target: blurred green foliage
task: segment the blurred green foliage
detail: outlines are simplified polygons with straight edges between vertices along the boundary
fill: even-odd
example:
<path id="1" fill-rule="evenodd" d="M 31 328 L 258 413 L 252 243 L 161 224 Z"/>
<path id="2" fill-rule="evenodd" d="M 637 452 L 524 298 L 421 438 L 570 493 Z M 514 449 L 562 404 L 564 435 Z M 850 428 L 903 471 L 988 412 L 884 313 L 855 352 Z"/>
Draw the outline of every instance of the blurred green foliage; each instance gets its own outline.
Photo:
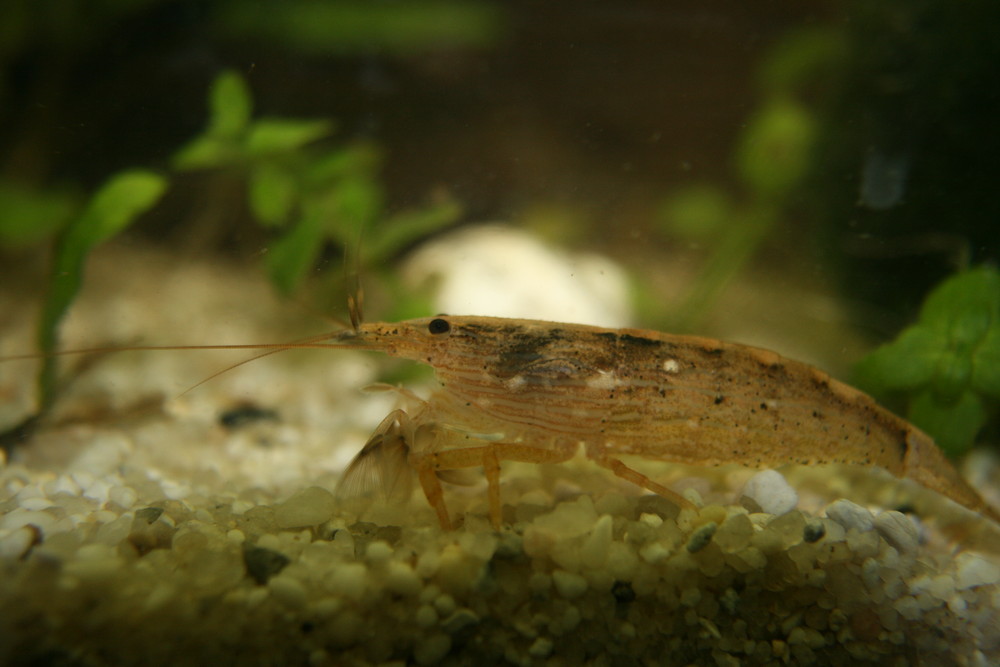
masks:
<path id="1" fill-rule="evenodd" d="M 57 236 L 54 255 L 49 275 L 49 288 L 38 325 L 37 336 L 39 351 L 44 355 L 39 377 L 38 396 L 40 411 L 47 409 L 56 397 L 56 365 L 53 353 L 58 349 L 58 327 L 81 287 L 86 259 L 93 248 L 116 235 L 158 202 L 167 187 L 167 180 L 158 174 L 141 170 L 129 170 L 114 175 L 95 192 L 83 208 Z"/>
<path id="2" fill-rule="evenodd" d="M 380 159 L 377 149 L 369 143 L 358 142 L 341 147 L 330 147 L 319 142 L 333 132 L 333 123 L 326 120 L 302 120 L 278 118 L 252 118 L 252 98 L 244 79 L 236 72 L 221 73 L 211 88 L 209 121 L 204 132 L 178 151 L 173 161 L 179 170 L 226 169 L 246 181 L 250 211 L 260 225 L 274 230 L 277 235 L 265 256 L 266 269 L 274 285 L 287 295 L 299 288 L 329 243 L 352 252 L 365 236 L 362 248 L 365 267 L 385 266 L 392 257 L 410 244 L 454 222 L 462 212 L 458 204 L 445 196 L 425 208 L 389 215 L 385 213 L 385 192 L 378 178 Z"/>
<path id="3" fill-rule="evenodd" d="M 281 3 L 280 11 L 270 4 L 236 1 L 225 3 L 220 12 L 221 24 L 227 32 L 288 45 L 302 52 L 319 53 L 335 53 L 367 51 L 376 49 L 399 53 L 426 49 L 429 44 L 438 47 L 479 47 L 491 44 L 498 38 L 502 25 L 499 7 L 489 3 L 466 0 L 411 0 L 405 3 L 386 3 L 361 0 L 339 0 L 328 2 L 317 2 L 310 0 L 287 0 Z"/>
<path id="4" fill-rule="evenodd" d="M 905 406 L 908 419 L 929 433 L 950 456 L 960 455 L 971 447 L 977 435 L 988 421 L 998 419 L 997 402 L 1000 398 L 1000 273 L 993 267 L 979 267 L 956 275 L 944 281 L 927 296 L 916 323 L 906 329 L 891 343 L 881 346 L 860 362 L 856 369 L 856 384 L 881 400 Z"/>
<path id="5" fill-rule="evenodd" d="M 750 116 L 738 140 L 734 155 L 735 172 L 742 194 L 738 199 L 731 197 L 723 186 L 712 183 L 694 183 L 671 194 L 661 206 L 657 223 L 665 236 L 697 243 L 707 248 L 707 257 L 697 278 L 685 296 L 663 318 L 665 327 L 678 331 L 695 329 L 716 298 L 784 221 L 794 204 L 794 197 L 810 172 L 816 133 L 815 113 L 807 100 L 812 85 L 819 73 L 832 66 L 843 53 L 842 38 L 834 28 L 793 31 L 774 45 L 758 67 L 758 86 L 763 97 L 760 105 Z M 643 310 L 648 312 L 652 305 L 644 302 Z"/>

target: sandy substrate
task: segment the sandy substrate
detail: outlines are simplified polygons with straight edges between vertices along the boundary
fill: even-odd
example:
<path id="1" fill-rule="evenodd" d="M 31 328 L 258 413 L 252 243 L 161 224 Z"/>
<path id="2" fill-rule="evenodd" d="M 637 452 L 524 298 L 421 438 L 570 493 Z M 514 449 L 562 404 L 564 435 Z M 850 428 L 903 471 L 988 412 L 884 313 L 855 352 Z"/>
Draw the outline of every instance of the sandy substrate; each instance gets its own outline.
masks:
<path id="1" fill-rule="evenodd" d="M 401 505 L 335 497 L 337 477 L 375 424 L 394 406 L 392 395 L 360 395 L 356 389 L 377 379 L 377 358 L 323 352 L 277 356 L 246 365 L 182 396 L 183 390 L 230 361 L 177 354 L 116 355 L 102 360 L 71 385 L 58 411 L 32 442 L 0 465 L 0 663 L 75 665 L 349 665 L 360 664 L 683 665 L 1000 665 L 1000 571 L 995 528 L 926 493 L 867 471 L 795 469 L 755 477 L 755 471 L 666 467 L 652 471 L 701 507 L 682 511 L 659 497 L 645 494 L 583 460 L 556 466 L 504 465 L 504 530 L 489 528 L 481 479 L 469 487 L 447 487 L 447 502 L 460 527 L 443 532 L 419 492 Z M 79 341 L 110 320 L 118 324 L 117 340 L 156 330 L 175 342 L 247 340 L 233 303 L 248 287 L 206 267 L 157 274 L 149 257 L 138 260 L 161 292 L 156 303 L 174 303 L 171 289 L 186 297 L 183 314 L 164 306 L 154 314 L 135 309 L 128 296 L 85 303 L 67 335 Z M 31 366 L 17 364 L 0 374 L 5 417 L 30 404 Z M 263 299 L 254 307 L 253 328 L 267 334 L 273 307 Z M 24 331 L 4 337 L 4 353 L 26 340 Z M 181 338 L 195 319 L 221 329 L 200 328 Z M 210 283 L 220 288 L 201 296 L 197 286 Z"/>

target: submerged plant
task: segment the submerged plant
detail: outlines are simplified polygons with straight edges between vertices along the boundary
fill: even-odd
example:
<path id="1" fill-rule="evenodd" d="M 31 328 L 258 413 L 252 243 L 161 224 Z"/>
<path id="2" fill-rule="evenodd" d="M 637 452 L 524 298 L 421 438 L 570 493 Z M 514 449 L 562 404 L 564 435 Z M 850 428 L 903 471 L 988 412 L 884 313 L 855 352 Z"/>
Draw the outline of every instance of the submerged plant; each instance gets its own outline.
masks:
<path id="1" fill-rule="evenodd" d="M 969 450 L 983 426 L 996 417 L 996 401 L 1000 399 L 1000 274 L 995 267 L 984 266 L 958 274 L 946 280 L 930 293 L 923 304 L 917 322 L 903 331 L 896 340 L 880 347 L 859 363 L 856 370 L 856 384 L 881 399 L 904 402 L 908 419 L 931 435 L 945 451 L 954 456 Z"/>

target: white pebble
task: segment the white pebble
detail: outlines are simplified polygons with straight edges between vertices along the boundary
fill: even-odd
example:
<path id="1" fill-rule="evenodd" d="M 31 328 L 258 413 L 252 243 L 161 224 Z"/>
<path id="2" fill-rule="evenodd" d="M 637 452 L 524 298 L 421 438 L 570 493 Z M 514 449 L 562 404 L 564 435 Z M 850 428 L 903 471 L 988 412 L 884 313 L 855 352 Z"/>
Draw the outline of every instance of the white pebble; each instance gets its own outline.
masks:
<path id="1" fill-rule="evenodd" d="M 421 581 L 412 568 L 406 563 L 398 561 L 389 562 L 384 578 L 386 589 L 393 593 L 410 596 L 415 595 L 421 591 Z"/>
<path id="2" fill-rule="evenodd" d="M 779 516 L 785 514 L 795 508 L 798 502 L 797 493 L 787 482 L 781 474 L 773 470 L 765 470 L 756 474 L 747 481 L 741 495 L 755 502 L 763 512 Z"/>
<path id="3" fill-rule="evenodd" d="M 386 542 L 381 540 L 377 540 L 370 543 L 366 549 L 366 559 L 373 564 L 381 564 L 385 563 L 392 557 L 393 551 L 392 547 Z"/>
<path id="4" fill-rule="evenodd" d="M 21 558 L 39 538 L 39 532 L 30 525 L 26 525 L 16 529 L 0 537 L 0 559 L 7 560 L 15 560 Z"/>
<path id="5" fill-rule="evenodd" d="M 438 662 L 447 655 L 451 648 L 451 639 L 449 635 L 442 633 L 437 633 L 426 638 L 416 644 L 413 657 L 418 665 L 431 665 Z"/>
<path id="6" fill-rule="evenodd" d="M 832 503 L 827 507 L 826 512 L 828 517 L 842 526 L 846 530 L 854 528 L 861 532 L 870 531 L 874 526 L 874 519 L 870 511 L 846 499 L 841 499 Z"/>
<path id="7" fill-rule="evenodd" d="M 316 486 L 303 489 L 275 507 L 274 518 L 276 525 L 280 528 L 291 528 L 317 525 L 326 521 L 332 516 L 336 503 L 332 494 L 325 489 Z"/>
<path id="8" fill-rule="evenodd" d="M 32 497 L 20 501 L 20 507 L 26 510 L 33 511 L 39 511 L 47 509 L 52 506 L 52 502 L 48 498 L 42 497 Z"/>
<path id="9" fill-rule="evenodd" d="M 959 591 L 983 585 L 1000 583 L 1000 567 L 995 563 L 991 562 L 976 554 L 969 552 L 963 552 L 956 557 L 957 582 L 956 587 Z"/>
<path id="10" fill-rule="evenodd" d="M 280 574 L 271 578 L 267 583 L 273 597 L 288 607 L 294 609 L 299 609 L 303 607 L 307 600 L 307 591 L 301 582 L 290 576 Z"/>
<path id="11" fill-rule="evenodd" d="M 875 518 L 875 528 L 881 536 L 901 553 L 905 554 L 914 551 L 918 544 L 919 531 L 913 522 L 905 515 L 897 511 L 891 510 L 882 512 Z"/>
<path id="12" fill-rule="evenodd" d="M 136 491 L 130 487 L 116 486 L 110 489 L 109 494 L 109 499 L 116 504 L 124 509 L 130 509 L 134 506 L 138 499 L 138 495 Z"/>
<path id="13" fill-rule="evenodd" d="M 556 589 L 562 597 L 569 599 L 575 599 L 584 593 L 587 589 L 587 582 L 585 578 L 577 574 L 568 572 L 561 570 L 555 570 L 552 575 L 553 582 Z"/>
<path id="14" fill-rule="evenodd" d="M 554 647 L 552 640 L 544 637 L 538 637 L 529 648 L 528 651 L 531 656 L 538 658 L 546 658 L 550 656 Z"/>

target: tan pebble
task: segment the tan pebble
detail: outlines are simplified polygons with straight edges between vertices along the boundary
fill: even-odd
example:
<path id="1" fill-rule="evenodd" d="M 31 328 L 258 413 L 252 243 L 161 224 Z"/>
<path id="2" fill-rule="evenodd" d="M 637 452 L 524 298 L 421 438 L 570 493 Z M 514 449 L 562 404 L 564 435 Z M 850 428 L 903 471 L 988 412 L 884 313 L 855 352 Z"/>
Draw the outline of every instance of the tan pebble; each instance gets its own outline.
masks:
<path id="1" fill-rule="evenodd" d="M 391 561 L 388 566 L 384 578 L 386 589 L 397 594 L 411 596 L 418 594 L 421 590 L 421 580 L 410 566 L 406 563 L 398 561 Z"/>
<path id="2" fill-rule="evenodd" d="M 32 546 L 41 541 L 41 531 L 29 524 L 13 530 L 0 537 L 0 559 L 7 560 L 16 560 L 25 555 Z"/>
<path id="3" fill-rule="evenodd" d="M 724 552 L 734 552 L 743 548 L 748 544 L 754 532 L 754 527 L 748 515 L 744 514 L 735 514 L 725 519 L 718 529 L 713 539 Z"/>
<path id="4" fill-rule="evenodd" d="M 274 509 L 274 522 L 280 528 L 292 528 L 317 525 L 326 521 L 331 517 L 336 506 L 336 501 L 333 495 L 325 489 L 313 486 L 302 490 L 294 494 L 284 502 L 278 504 Z"/>
<path id="5" fill-rule="evenodd" d="M 435 607 L 441 615 L 450 615 L 456 608 L 456 604 L 454 598 L 450 595 L 446 593 L 443 593 L 435 599 L 434 604 Z"/>
<path id="6" fill-rule="evenodd" d="M 437 663 L 447 655 L 451 648 L 451 637 L 443 633 L 436 633 L 418 642 L 414 648 L 414 652 L 413 657 L 417 664 L 422 665 L 432 665 Z"/>
<path id="7" fill-rule="evenodd" d="M 286 606 L 292 609 L 300 609 L 305 606 L 307 599 L 307 592 L 302 583 L 293 577 L 282 574 L 271 577 L 267 583 L 273 597 Z"/>
<path id="8" fill-rule="evenodd" d="M 479 623 L 480 619 L 475 613 L 465 607 L 457 610 L 446 618 L 441 623 L 441 628 L 446 632 L 450 634 L 454 634 L 465 628 Z"/>
<path id="9" fill-rule="evenodd" d="M 846 530 L 853 528 L 861 532 L 865 532 L 874 528 L 874 518 L 869 510 L 845 499 L 840 499 L 830 504 L 826 509 L 827 516 L 839 524 Z"/>
<path id="10" fill-rule="evenodd" d="M 558 593 L 563 597 L 569 599 L 575 599 L 587 591 L 587 583 L 586 579 L 577 574 L 560 570 L 555 570 L 552 574 L 553 583 Z"/>
<path id="11" fill-rule="evenodd" d="M 639 550 L 639 556 L 647 563 L 654 565 L 666 559 L 670 556 L 671 552 L 665 545 L 660 542 L 653 542 L 646 545 Z"/>
<path id="12" fill-rule="evenodd" d="M 550 576 L 542 572 L 534 572 L 528 580 L 528 587 L 531 592 L 536 595 L 541 595 L 547 592 L 553 583 Z"/>
<path id="13" fill-rule="evenodd" d="M 437 624 L 439 618 L 437 613 L 431 605 L 423 604 L 417 610 L 414 616 L 414 619 L 418 627 L 425 629 Z"/>
<path id="14" fill-rule="evenodd" d="M 610 515 L 605 514 L 598 519 L 590 533 L 584 541 L 581 550 L 581 560 L 584 567 L 592 569 L 600 568 L 606 563 L 612 538 L 612 519 Z"/>
<path id="15" fill-rule="evenodd" d="M 875 518 L 875 528 L 886 540 L 901 553 L 906 554 L 913 552 L 917 547 L 919 535 L 918 529 L 907 516 L 897 511 L 892 510 L 882 512 Z"/>
<path id="16" fill-rule="evenodd" d="M 1000 566 L 996 563 L 988 560 L 977 554 L 970 552 L 962 552 L 955 558 L 956 578 L 956 589 L 963 590 L 985 585 L 995 585 L 1000 583 Z"/>
<path id="17" fill-rule="evenodd" d="M 393 556 L 393 549 L 387 542 L 380 540 L 375 540 L 367 545 L 365 553 L 366 560 L 373 565 L 381 565 L 386 563 Z"/>
<path id="18" fill-rule="evenodd" d="M 362 563 L 343 563 L 336 566 L 328 575 L 326 579 L 327 588 L 332 592 L 356 601 L 361 598 L 368 586 L 366 566 Z"/>
<path id="19" fill-rule="evenodd" d="M 553 643 L 550 639 L 543 637 L 538 637 L 528 649 L 528 653 L 535 658 L 546 658 L 550 656 L 554 647 Z"/>
<path id="20" fill-rule="evenodd" d="M 435 575 L 438 570 L 440 563 L 440 553 L 435 551 L 427 551 L 419 555 L 417 560 L 416 571 L 418 575 L 425 579 L 429 578 Z"/>

